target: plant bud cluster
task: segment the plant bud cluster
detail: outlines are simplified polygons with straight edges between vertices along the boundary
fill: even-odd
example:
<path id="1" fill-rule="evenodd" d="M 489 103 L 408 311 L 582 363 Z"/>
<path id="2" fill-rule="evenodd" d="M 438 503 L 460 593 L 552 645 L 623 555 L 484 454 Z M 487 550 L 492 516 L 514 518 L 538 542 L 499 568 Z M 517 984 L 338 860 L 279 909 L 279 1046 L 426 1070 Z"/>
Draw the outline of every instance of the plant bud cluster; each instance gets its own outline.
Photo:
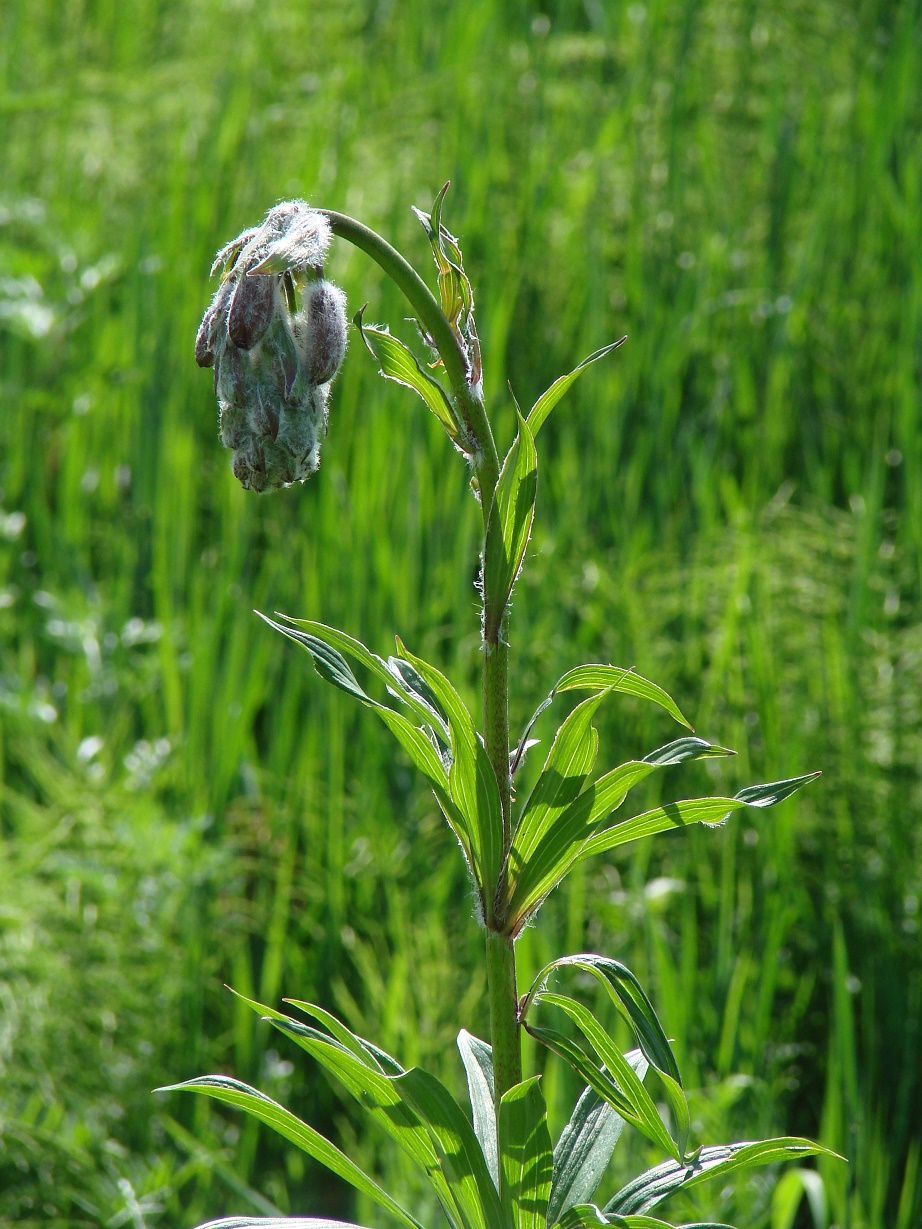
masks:
<path id="1" fill-rule="evenodd" d="M 345 295 L 323 277 L 323 262 L 331 236 L 327 219 L 301 201 L 290 201 L 271 208 L 262 226 L 244 231 L 218 253 L 211 271 L 222 270 L 222 281 L 199 327 L 195 350 L 197 364 L 214 368 L 222 443 L 233 452 L 233 472 L 244 487 L 261 492 L 304 481 L 319 468 L 321 439 L 326 433 L 329 384 L 339 368 L 346 348 Z"/>

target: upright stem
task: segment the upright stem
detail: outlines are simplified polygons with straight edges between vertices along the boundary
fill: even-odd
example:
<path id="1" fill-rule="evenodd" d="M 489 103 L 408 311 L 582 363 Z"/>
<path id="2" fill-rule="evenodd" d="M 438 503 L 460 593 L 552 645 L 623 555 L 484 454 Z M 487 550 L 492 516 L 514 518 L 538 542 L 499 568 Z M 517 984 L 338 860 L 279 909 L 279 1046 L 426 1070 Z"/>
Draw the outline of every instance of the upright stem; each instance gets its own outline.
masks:
<path id="1" fill-rule="evenodd" d="M 380 236 L 351 217 L 323 209 L 334 233 L 366 252 L 401 289 L 437 349 L 452 389 L 455 405 L 476 448 L 472 460 L 477 475 L 485 534 L 499 473 L 499 458 L 479 384 L 472 387 L 467 356 L 461 343 L 428 287 L 404 257 Z M 483 714 L 485 747 L 493 769 L 501 802 L 504 853 L 511 847 L 511 788 L 509 766 L 508 679 L 508 648 L 505 619 L 497 608 L 497 595 L 485 589 L 483 596 L 488 633 L 483 646 Z M 493 930 L 487 930 L 487 967 L 493 1052 L 495 1097 L 497 1106 L 503 1094 L 522 1080 L 521 1043 L 517 1012 L 517 990 L 513 938 Z M 492 885 L 498 894 L 503 884 Z"/>
<path id="2" fill-rule="evenodd" d="M 512 937 L 488 930 L 486 946 L 494 1078 L 494 1093 L 497 1111 L 503 1094 L 522 1080 L 520 1029 L 517 1019 L 517 992 L 514 947 Z"/>

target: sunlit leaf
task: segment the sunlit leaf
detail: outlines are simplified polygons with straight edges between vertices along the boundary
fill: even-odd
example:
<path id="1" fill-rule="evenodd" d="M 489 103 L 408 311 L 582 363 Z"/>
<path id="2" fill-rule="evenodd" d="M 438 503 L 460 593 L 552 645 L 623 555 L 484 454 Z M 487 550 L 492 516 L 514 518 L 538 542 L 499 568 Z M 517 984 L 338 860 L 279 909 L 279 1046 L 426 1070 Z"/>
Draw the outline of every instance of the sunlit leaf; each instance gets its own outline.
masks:
<path id="1" fill-rule="evenodd" d="M 484 632 L 488 640 L 495 639 L 509 597 L 522 564 L 532 526 L 537 488 L 537 457 L 531 432 L 522 417 L 518 414 L 518 432 L 501 470 L 489 516 L 484 545 L 484 591 L 493 596 L 495 604 L 487 612 L 486 618 L 493 620 L 493 625 L 488 624 Z"/>
<path id="2" fill-rule="evenodd" d="M 464 1030 L 458 1034 L 457 1042 L 465 1069 L 472 1109 L 474 1128 L 495 1185 L 499 1190 L 499 1179 L 492 1047 Z"/>
<path id="3" fill-rule="evenodd" d="M 547 1122 L 547 1111 L 540 1085 L 540 1077 L 534 1077 L 508 1090 L 501 1099 L 499 1115 L 499 1148 L 502 1171 L 503 1208 L 507 1218 L 516 1229 L 546 1229 L 549 1193 L 551 1189 L 553 1157 Z"/>
<path id="4" fill-rule="evenodd" d="M 598 833 L 587 841 L 580 854 L 579 861 L 640 838 L 678 827 L 685 827 L 698 822 L 711 826 L 720 826 L 734 811 L 748 807 L 765 808 L 784 800 L 804 785 L 817 778 L 821 773 L 814 773 L 765 785 L 748 787 L 732 798 L 718 797 L 679 801 L 655 808 Z"/>
<path id="5" fill-rule="evenodd" d="M 764 1141 L 736 1143 L 702 1148 L 692 1162 L 682 1165 L 668 1161 L 640 1175 L 620 1190 L 606 1206 L 605 1211 L 623 1215 L 646 1212 L 680 1189 L 688 1188 L 738 1169 L 816 1155 L 840 1159 L 834 1152 L 808 1140 L 796 1137 L 781 1137 Z"/>
<path id="6" fill-rule="evenodd" d="M 364 324 L 362 317 L 364 309 L 352 318 L 365 344 L 378 363 L 382 375 L 411 389 L 419 395 L 443 426 L 453 442 L 460 445 L 463 437 L 449 397 L 439 382 L 422 367 L 410 349 L 384 327 Z"/>
<path id="7" fill-rule="evenodd" d="M 533 823 L 526 828 L 524 817 L 514 839 L 503 903 L 504 916 L 513 933 L 517 933 L 580 858 L 601 823 L 623 803 L 629 791 L 658 769 L 679 764 L 690 759 L 730 755 L 730 751 L 693 736 L 686 736 L 658 749 L 641 761 L 630 761 L 609 772 L 587 787 L 571 802 L 538 827 Z"/>
<path id="8" fill-rule="evenodd" d="M 465 819 L 471 845 L 471 854 L 476 880 L 481 890 L 481 900 L 486 920 L 491 920 L 495 908 L 493 896 L 499 878 L 503 855 L 502 810 L 494 772 L 470 714 L 457 692 L 446 677 L 434 667 L 410 654 L 399 641 L 400 654 L 412 664 L 429 686 L 447 717 L 451 734 L 452 758 L 449 780 L 451 798 Z"/>
<path id="9" fill-rule="evenodd" d="M 523 807 L 515 829 L 510 859 L 510 874 L 514 880 L 520 870 L 528 861 L 541 839 L 562 812 L 575 801 L 595 763 L 598 746 L 598 735 L 591 723 L 606 694 L 602 692 L 579 704 L 559 727 L 539 777 Z"/>
<path id="10" fill-rule="evenodd" d="M 158 1089 L 159 1092 L 192 1091 L 232 1105 L 269 1126 L 345 1181 L 367 1196 L 411 1229 L 422 1229 L 419 1223 L 339 1149 L 318 1132 L 266 1095 L 237 1080 L 225 1075 L 209 1075 Z"/>
<path id="11" fill-rule="evenodd" d="M 560 1136 L 554 1150 L 553 1179 L 548 1208 L 548 1223 L 552 1225 L 573 1206 L 586 1203 L 593 1195 L 607 1167 L 626 1122 L 592 1087 L 586 1087 L 578 1100 L 571 1116 Z M 642 1080 L 647 1068 L 647 1062 L 639 1048 L 624 1056 Z"/>
<path id="12" fill-rule="evenodd" d="M 635 1088 L 622 1089 L 620 1077 L 617 1081 L 597 1059 L 590 1056 L 583 1043 L 572 1040 L 557 1029 L 526 1023 L 524 1026 L 529 1034 L 568 1063 L 578 1075 L 630 1124 L 670 1155 L 675 1155 L 676 1150 L 645 1089 L 639 1100 Z"/>
<path id="13" fill-rule="evenodd" d="M 381 1127 L 419 1167 L 429 1180 L 455 1229 L 464 1229 L 464 1219 L 440 1165 L 440 1160 L 427 1129 L 401 1095 L 394 1077 L 405 1075 L 404 1070 L 394 1059 L 355 1034 L 328 1012 L 310 1003 L 297 1002 L 293 1004 L 327 1026 L 333 1035 L 329 1036 L 282 1013 L 238 994 L 239 998 L 318 1061 L 331 1076 L 348 1091 Z"/>
<path id="14" fill-rule="evenodd" d="M 393 1081 L 405 1103 L 409 1104 L 427 1128 L 438 1155 L 442 1172 L 457 1203 L 463 1211 L 468 1229 L 506 1229 L 497 1190 L 488 1169 L 484 1155 L 471 1124 L 461 1108 L 437 1079 L 419 1068 L 413 1068 Z"/>
<path id="15" fill-rule="evenodd" d="M 617 341 L 601 348 L 586 358 L 572 371 L 556 380 L 535 403 L 530 412 L 527 421 L 533 436 L 535 436 L 557 403 L 588 367 L 620 347 L 628 338 L 622 337 Z"/>

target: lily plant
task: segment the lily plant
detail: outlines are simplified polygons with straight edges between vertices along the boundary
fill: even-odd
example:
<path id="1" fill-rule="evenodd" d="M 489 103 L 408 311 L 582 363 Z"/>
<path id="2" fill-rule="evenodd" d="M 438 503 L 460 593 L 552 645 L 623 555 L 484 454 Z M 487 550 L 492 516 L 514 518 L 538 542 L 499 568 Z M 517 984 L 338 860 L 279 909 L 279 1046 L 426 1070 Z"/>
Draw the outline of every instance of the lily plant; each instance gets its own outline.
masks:
<path id="1" fill-rule="evenodd" d="M 196 339 L 196 361 L 214 369 L 222 440 L 234 453 L 233 470 L 244 486 L 261 492 L 303 481 L 318 469 L 327 422 L 329 387 L 346 351 L 345 296 L 323 277 L 323 260 L 332 235 L 356 245 L 381 266 L 407 298 L 418 323 L 422 358 L 384 328 L 354 317 L 355 328 L 384 375 L 418 393 L 465 461 L 482 518 L 479 590 L 482 600 L 482 707 L 473 714 L 446 675 L 397 641 L 397 654 L 382 657 L 343 631 L 285 615 L 265 622 L 306 650 L 319 677 L 354 698 L 384 723 L 425 780 L 460 847 L 474 892 L 476 921 L 484 933 L 490 1042 L 461 1029 L 457 1043 L 469 1090 L 470 1108 L 461 1105 L 434 1075 L 401 1063 L 318 1004 L 288 999 L 297 1016 L 239 996 L 352 1094 L 384 1133 L 419 1166 L 452 1229 L 670 1229 L 654 1210 L 676 1192 L 745 1167 L 827 1152 L 807 1139 L 788 1137 L 704 1146 L 692 1137 L 687 1099 L 676 1057 L 647 994 L 631 970 L 611 955 L 580 953 L 554 959 L 523 992 L 516 979 L 516 939 L 574 867 L 634 841 L 690 824 L 720 825 L 736 810 L 775 807 L 818 773 L 744 788 L 734 796 L 682 799 L 623 819 L 618 812 L 635 786 L 670 765 L 734 753 L 697 736 L 668 692 L 631 669 L 596 663 L 575 665 L 550 688 L 516 742 L 509 740 L 510 598 L 524 563 L 535 513 L 541 429 L 562 397 L 589 367 L 621 346 L 623 338 L 591 355 L 550 387 L 525 414 L 516 406 L 516 436 L 501 459 L 485 403 L 473 295 L 458 243 L 441 219 L 446 183 L 429 213 L 416 211 L 436 262 L 437 294 L 388 242 L 351 217 L 296 201 L 281 204 L 219 252 L 213 269 L 222 279 Z M 220 1073 L 171 1086 L 226 1102 L 272 1128 L 381 1207 L 393 1223 L 423 1229 L 418 1220 L 338 1147 L 266 1094 Z M 640 758 L 595 773 L 599 745 L 594 716 L 621 693 L 662 707 L 687 732 Z M 541 1077 L 523 1070 L 523 1030 L 574 1070 L 584 1087 L 559 1138 L 551 1140 Z M 594 1197 L 626 1124 L 642 1134 L 665 1158 L 598 1207 Z M 580 698 L 558 727 L 533 788 L 518 799 L 514 787 L 539 716 L 565 692 Z M 635 1044 L 626 1054 L 568 983 L 594 978 L 628 1024 Z M 220 1218 L 201 1229 L 326 1229 L 339 1223 L 305 1216 Z M 703 1221 L 684 1229 L 720 1229 Z"/>

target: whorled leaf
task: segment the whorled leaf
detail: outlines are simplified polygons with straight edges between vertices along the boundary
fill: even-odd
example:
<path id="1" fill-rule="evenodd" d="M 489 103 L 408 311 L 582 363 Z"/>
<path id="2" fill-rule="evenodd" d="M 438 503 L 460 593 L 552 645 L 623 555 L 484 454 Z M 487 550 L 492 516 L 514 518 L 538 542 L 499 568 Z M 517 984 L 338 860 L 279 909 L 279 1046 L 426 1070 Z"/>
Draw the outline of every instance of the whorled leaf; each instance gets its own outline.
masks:
<path id="1" fill-rule="evenodd" d="M 313 1004 L 297 1001 L 293 1004 L 329 1029 L 331 1036 L 264 1005 L 237 994 L 240 999 L 319 1062 L 322 1067 L 357 1100 L 373 1119 L 417 1165 L 430 1182 L 453 1229 L 467 1229 L 465 1214 L 443 1169 L 440 1156 L 426 1125 L 401 1093 L 396 1080 L 407 1073 L 396 1060 L 354 1033 L 328 1012 Z"/>
<path id="2" fill-rule="evenodd" d="M 524 730 L 512 759 L 511 770 L 514 774 L 520 763 L 523 747 L 528 740 L 535 723 L 560 692 L 571 690 L 588 690 L 598 692 L 609 690 L 645 699 L 662 707 L 676 720 L 691 730 L 691 725 L 683 715 L 673 699 L 662 688 L 639 675 L 633 669 L 599 664 L 586 664 L 572 669 L 564 674 L 533 714 Z"/>
<path id="3" fill-rule="evenodd" d="M 452 778 L 466 780 L 471 755 L 478 766 L 475 735 L 473 752 L 470 746 L 471 718 L 461 725 L 455 724 L 450 754 L 445 753 L 444 739 L 449 736 L 445 722 L 445 709 L 420 672 L 420 660 L 406 658 L 407 674 L 371 652 L 361 642 L 334 628 L 311 621 L 281 616 L 283 623 L 260 615 L 269 626 L 296 642 L 309 653 L 320 676 L 372 709 L 399 741 L 428 782 L 445 817 L 460 844 L 483 907 L 487 898 L 484 883 L 497 881 L 498 867 L 487 867 L 494 877 L 491 881 L 483 879 L 482 850 L 482 829 L 487 822 L 472 824 L 472 816 L 477 820 L 476 808 L 470 812 L 456 802 Z M 362 665 L 387 688 L 389 693 L 409 708 L 422 726 L 417 727 L 402 714 L 372 698 L 362 687 L 343 656 L 344 652 Z M 456 744 L 461 748 L 461 766 L 453 763 Z M 491 769 L 490 778 L 498 812 L 499 802 Z M 475 792 L 475 801 L 479 798 L 486 807 L 490 801 L 488 793 L 482 798 Z M 410 682 L 418 677 L 424 692 Z M 445 687 L 451 688 L 444 676 L 438 675 Z"/>
<path id="4" fill-rule="evenodd" d="M 434 667 L 414 656 L 398 641 L 400 653 L 423 678 L 447 717 L 451 736 L 452 758 L 449 781 L 451 799 L 465 820 L 471 847 L 471 858 L 476 882 L 480 890 L 484 919 L 488 924 L 494 919 L 496 886 L 499 881 L 503 858 L 503 835 L 501 803 L 493 769 L 470 713 L 449 680 Z"/>
<path id="5" fill-rule="evenodd" d="M 676 1156 L 677 1151 L 648 1094 L 629 1066 L 627 1075 L 623 1069 L 623 1058 L 614 1059 L 603 1042 L 602 1048 L 612 1060 L 616 1071 L 613 1075 L 604 1058 L 593 1057 L 586 1049 L 587 1043 L 573 1040 L 558 1030 L 526 1023 L 524 1027 L 529 1034 L 568 1063 L 583 1081 L 591 1087 L 628 1122 L 669 1155 Z M 568 1006 L 579 1007 L 573 1000 L 566 1000 Z M 595 1045 L 589 1041 L 591 1048 L 595 1050 Z M 561 1000 L 565 996 L 554 996 Z"/>
<path id="6" fill-rule="evenodd" d="M 630 761 L 609 772 L 585 788 L 566 806 L 553 813 L 540 813 L 526 824 L 525 816 L 516 831 L 510 856 L 501 909 L 505 924 L 512 934 L 517 934 L 549 894 L 580 859 L 600 824 L 623 803 L 629 791 L 655 771 L 693 759 L 726 756 L 734 752 L 693 736 L 686 736 L 656 750 L 640 761 Z M 578 712 L 592 701 L 587 701 L 574 712 Z"/>

